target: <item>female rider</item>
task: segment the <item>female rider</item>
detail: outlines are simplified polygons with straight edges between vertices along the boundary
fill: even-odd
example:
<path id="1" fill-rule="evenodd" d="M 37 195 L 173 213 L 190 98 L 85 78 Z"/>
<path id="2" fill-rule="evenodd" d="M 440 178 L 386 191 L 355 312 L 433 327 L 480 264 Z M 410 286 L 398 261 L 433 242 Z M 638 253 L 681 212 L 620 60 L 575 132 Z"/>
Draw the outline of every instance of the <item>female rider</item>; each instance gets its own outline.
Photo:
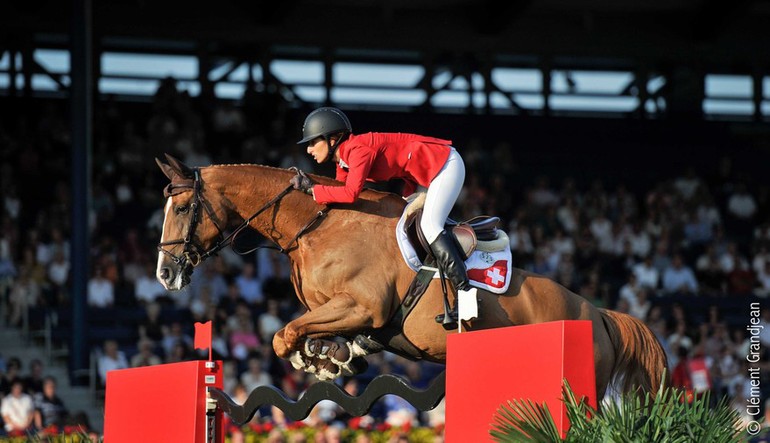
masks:
<path id="1" fill-rule="evenodd" d="M 294 188 L 312 195 L 318 204 L 354 202 L 362 191 L 366 181 L 385 181 L 396 178 L 406 181 L 402 195 L 407 196 L 416 191 L 418 186 L 428 188 L 420 226 L 441 269 L 457 291 L 470 289 L 463 259 L 454 239 L 442 228 L 462 188 L 465 175 L 464 162 L 449 140 L 404 133 L 369 133 L 354 135 L 348 117 L 340 110 L 332 107 L 322 107 L 313 111 L 306 117 L 303 127 L 303 137 L 297 144 L 308 143 L 307 151 L 319 164 L 333 159 L 337 163 L 336 179 L 344 184 L 337 186 L 331 186 L 316 184 L 302 172 L 290 180 Z"/>

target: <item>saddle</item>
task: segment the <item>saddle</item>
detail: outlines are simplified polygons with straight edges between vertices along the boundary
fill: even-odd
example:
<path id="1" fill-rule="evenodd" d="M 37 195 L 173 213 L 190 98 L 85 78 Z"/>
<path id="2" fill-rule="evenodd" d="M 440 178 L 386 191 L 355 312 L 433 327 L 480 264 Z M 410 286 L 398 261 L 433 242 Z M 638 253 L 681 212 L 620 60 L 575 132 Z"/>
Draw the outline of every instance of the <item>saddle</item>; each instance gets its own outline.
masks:
<path id="1" fill-rule="evenodd" d="M 486 216 L 478 216 L 464 222 L 459 222 L 448 219 L 444 227 L 447 232 L 452 234 L 464 259 L 466 261 L 481 244 L 497 241 L 499 232 L 497 228 L 500 221 L 500 217 Z M 428 257 L 432 256 L 429 244 L 422 231 L 419 227 L 423 209 L 419 207 L 406 217 L 405 228 L 408 239 L 414 248 L 420 261 L 424 263 Z M 486 248 L 479 248 L 485 250 Z"/>

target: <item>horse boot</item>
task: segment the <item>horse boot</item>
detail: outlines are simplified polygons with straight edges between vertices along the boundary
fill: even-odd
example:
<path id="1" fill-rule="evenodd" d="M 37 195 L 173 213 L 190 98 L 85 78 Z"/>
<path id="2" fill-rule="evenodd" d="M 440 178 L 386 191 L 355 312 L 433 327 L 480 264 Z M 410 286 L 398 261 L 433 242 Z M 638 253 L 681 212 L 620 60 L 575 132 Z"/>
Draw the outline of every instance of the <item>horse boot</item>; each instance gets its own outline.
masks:
<path id="1" fill-rule="evenodd" d="M 437 262 L 438 266 L 454 287 L 456 292 L 470 289 L 469 281 L 463 258 L 454 240 L 446 231 L 442 231 L 436 239 L 430 244 L 430 248 Z M 457 301 L 454 308 L 450 309 L 445 295 L 445 311 L 443 318 L 437 317 L 437 321 L 443 322 L 445 328 L 453 329 L 458 317 L 457 306 Z"/>

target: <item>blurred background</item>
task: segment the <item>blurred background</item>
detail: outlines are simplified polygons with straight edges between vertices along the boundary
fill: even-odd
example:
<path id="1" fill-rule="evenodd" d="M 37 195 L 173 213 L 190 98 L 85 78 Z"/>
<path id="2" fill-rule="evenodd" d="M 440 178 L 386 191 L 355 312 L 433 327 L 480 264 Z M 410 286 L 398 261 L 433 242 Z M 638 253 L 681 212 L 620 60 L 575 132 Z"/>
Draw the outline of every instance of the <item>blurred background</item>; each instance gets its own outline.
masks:
<path id="1" fill-rule="evenodd" d="M 628 312 L 646 321 L 663 343 L 680 387 L 727 397 L 743 414 L 750 391 L 746 363 L 750 306 L 761 306 L 762 324 L 770 322 L 770 183 L 766 171 L 770 158 L 770 3 L 763 1 L 656 0 L 637 3 L 597 0 L 428 1 L 326 0 L 186 2 L 31 0 L 0 5 L 0 352 L 0 395 L 8 396 L 19 378 L 41 412 L 39 426 L 86 423 L 98 432 L 103 423 L 104 375 L 110 369 L 203 358 L 191 349 L 193 321 L 215 320 L 215 356 L 226 361 L 228 393 L 237 398 L 260 384 L 274 384 L 295 397 L 313 380 L 276 359 L 270 346 L 273 332 L 302 311 L 289 282 L 286 258 L 269 249 L 245 255 L 227 252 L 201 266 L 188 289 L 170 295 L 154 280 L 166 180 L 153 160 L 168 152 L 194 167 L 217 163 L 258 163 L 333 175 L 332 165 L 317 166 L 297 144 L 305 114 L 322 104 L 341 107 L 351 119 L 354 132 L 411 132 L 451 139 L 465 159 L 468 175 L 453 218 L 463 219 L 482 214 L 498 215 L 509 233 L 516 266 L 549 276 L 600 306 Z M 442 368 L 384 354 L 372 358 L 369 372 L 349 383 L 364 383 L 380 373 L 400 373 L 422 387 Z M 442 413 L 420 414 L 395 400 L 382 402 L 371 414 L 371 422 L 441 427 Z M 310 418 L 310 425 L 349 424 L 341 412 L 327 407 Z M 767 398 L 770 326 L 762 334 L 762 398 Z M 45 376 L 53 376 L 61 407 L 42 391 Z M 269 409 L 256 417 L 258 423 L 281 423 Z M 386 183 L 377 188 L 396 191 L 398 183 Z M 263 241 L 255 233 L 244 241 L 254 244 Z"/>

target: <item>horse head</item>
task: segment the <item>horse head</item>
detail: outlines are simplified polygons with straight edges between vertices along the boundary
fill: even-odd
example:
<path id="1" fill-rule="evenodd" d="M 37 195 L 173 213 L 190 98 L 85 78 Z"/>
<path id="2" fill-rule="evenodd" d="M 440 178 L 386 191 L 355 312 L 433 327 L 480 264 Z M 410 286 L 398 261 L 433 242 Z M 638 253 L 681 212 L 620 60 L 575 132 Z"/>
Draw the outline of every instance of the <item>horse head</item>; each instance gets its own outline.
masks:
<path id="1" fill-rule="evenodd" d="M 215 211 L 204 193 L 200 169 L 191 168 L 168 154 L 166 163 L 156 158 L 157 164 L 170 181 L 164 190 L 166 201 L 164 212 L 165 213 L 161 237 L 158 247 L 159 251 L 156 276 L 167 290 L 177 290 L 189 283 L 193 269 L 207 257 L 220 249 L 222 231 L 216 220 Z"/>

